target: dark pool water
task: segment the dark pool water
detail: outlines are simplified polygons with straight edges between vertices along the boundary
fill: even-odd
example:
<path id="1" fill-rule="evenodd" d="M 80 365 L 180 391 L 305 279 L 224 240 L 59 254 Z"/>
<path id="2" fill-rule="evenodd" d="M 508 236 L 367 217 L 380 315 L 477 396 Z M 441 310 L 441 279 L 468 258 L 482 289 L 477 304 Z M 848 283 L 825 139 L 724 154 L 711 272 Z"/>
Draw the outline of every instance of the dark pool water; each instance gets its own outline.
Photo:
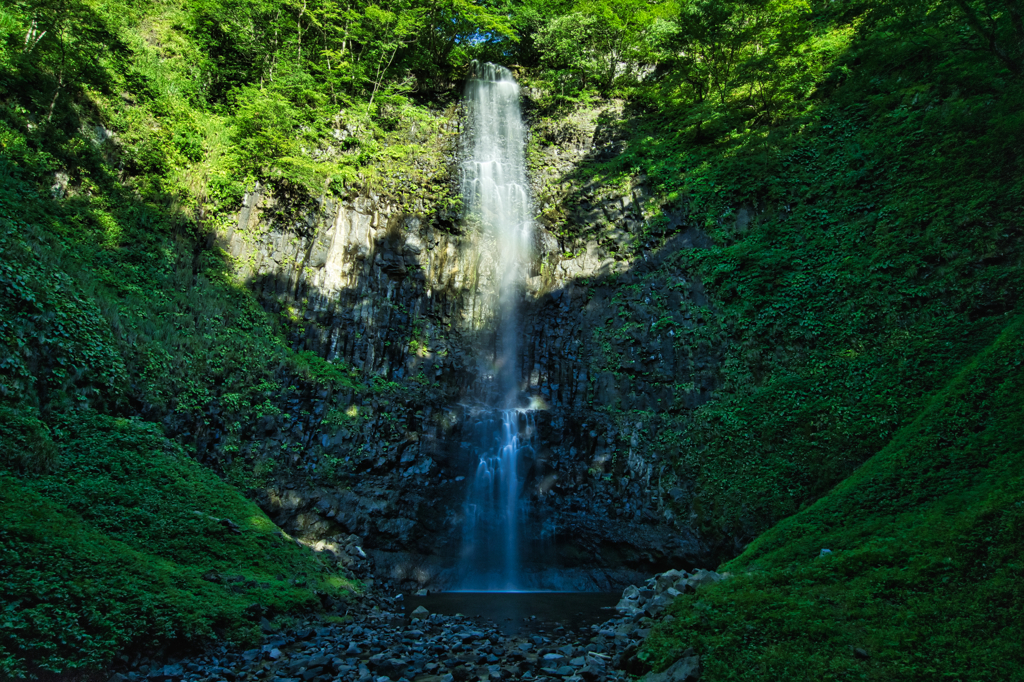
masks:
<path id="1" fill-rule="evenodd" d="M 528 592 L 510 593 L 482 592 L 445 592 L 422 597 L 408 596 L 404 599 L 406 615 L 421 605 L 431 612 L 446 615 L 462 614 L 484 624 L 491 624 L 507 635 L 552 632 L 557 628 L 578 629 L 603 622 L 617 615 L 614 608 L 620 597 L 619 593 L 593 593 Z"/>

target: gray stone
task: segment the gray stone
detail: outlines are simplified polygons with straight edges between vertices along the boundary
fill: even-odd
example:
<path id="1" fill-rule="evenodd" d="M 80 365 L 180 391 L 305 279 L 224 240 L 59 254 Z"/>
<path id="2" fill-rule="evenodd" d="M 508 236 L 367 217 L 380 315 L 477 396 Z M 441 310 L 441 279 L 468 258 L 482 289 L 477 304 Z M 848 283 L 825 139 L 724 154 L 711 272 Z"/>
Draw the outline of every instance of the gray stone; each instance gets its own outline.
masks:
<path id="1" fill-rule="evenodd" d="M 381 662 L 376 672 L 391 679 L 397 679 L 402 677 L 410 667 L 410 663 L 404 659 L 396 658 L 390 658 Z"/>
<path id="2" fill-rule="evenodd" d="M 690 655 L 680 659 L 667 669 L 660 673 L 650 673 L 643 678 L 643 682 L 691 682 L 699 678 L 699 657 L 695 655 Z"/>
<path id="3" fill-rule="evenodd" d="M 674 585 L 682 576 L 680 572 L 676 570 L 670 570 L 656 576 L 656 584 L 655 591 L 660 593 Z"/>
<path id="4" fill-rule="evenodd" d="M 616 610 L 620 613 L 627 616 L 631 616 L 642 611 L 639 601 L 623 599 L 616 606 Z"/>
<path id="5" fill-rule="evenodd" d="M 429 617 L 430 613 L 425 607 L 421 605 L 416 608 L 410 615 L 411 620 L 420 620 L 425 619 Z"/>
<path id="6" fill-rule="evenodd" d="M 687 580 L 688 584 L 694 587 L 698 587 L 721 581 L 724 577 L 716 572 L 703 569 L 699 569 Z"/>
<path id="7" fill-rule="evenodd" d="M 148 674 L 148 679 L 156 682 L 160 681 L 179 680 L 184 674 L 184 669 L 182 665 L 178 664 L 169 664 L 161 667 L 154 667 Z"/>

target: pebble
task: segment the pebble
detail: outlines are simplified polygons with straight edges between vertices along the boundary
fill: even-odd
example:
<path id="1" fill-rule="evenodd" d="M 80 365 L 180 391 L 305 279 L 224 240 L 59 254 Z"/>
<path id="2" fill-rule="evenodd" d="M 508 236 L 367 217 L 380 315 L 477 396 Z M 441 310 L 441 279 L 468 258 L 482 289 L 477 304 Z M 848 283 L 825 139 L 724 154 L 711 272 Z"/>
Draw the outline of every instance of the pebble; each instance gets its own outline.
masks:
<path id="1" fill-rule="evenodd" d="M 579 631 L 558 627 L 546 636 L 540 627 L 531 633 L 508 636 L 488 624 L 467 617 L 413 612 L 416 619 L 405 618 L 401 600 L 371 594 L 363 597 L 357 612 L 349 611 L 355 622 L 336 624 L 315 623 L 289 632 L 266 634 L 261 647 L 232 651 L 222 645 L 206 654 L 180 660 L 158 661 L 140 657 L 130 665 L 111 671 L 110 682 L 326 682 L 485 682 L 516 679 L 539 682 L 579 682 L 624 682 L 631 677 L 622 667 L 630 667 L 635 676 L 635 651 L 654 623 L 635 607 L 684 586 L 686 582 L 705 583 L 722 578 L 708 571 L 691 576 L 681 571 L 655 577 L 642 588 L 631 586 L 622 594 L 627 607 L 615 618 Z"/>

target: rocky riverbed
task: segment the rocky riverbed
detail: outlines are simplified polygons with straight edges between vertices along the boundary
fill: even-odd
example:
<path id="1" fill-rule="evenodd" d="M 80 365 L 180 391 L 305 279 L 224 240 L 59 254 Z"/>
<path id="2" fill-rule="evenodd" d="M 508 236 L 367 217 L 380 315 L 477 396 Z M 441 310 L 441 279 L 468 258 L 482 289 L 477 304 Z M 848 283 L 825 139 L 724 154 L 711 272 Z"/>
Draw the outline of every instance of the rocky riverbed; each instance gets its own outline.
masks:
<path id="1" fill-rule="evenodd" d="M 359 598 L 342 612 L 282 633 L 268 632 L 259 647 L 241 651 L 222 645 L 196 656 L 155 660 L 142 656 L 122 657 L 120 668 L 114 671 L 108 682 L 450 682 L 516 680 L 543 682 L 590 682 L 624 680 L 649 672 L 635 654 L 658 617 L 663 617 L 665 606 L 678 594 L 724 578 L 715 572 L 700 570 L 692 574 L 675 569 L 651 578 L 644 585 L 626 587 L 622 600 L 606 621 L 573 628 L 539 622 L 535 628 L 528 624 L 515 635 L 507 635 L 495 625 L 480 618 L 426 612 L 421 606 L 407 615 L 403 599 L 371 594 Z M 699 658 L 689 650 L 667 672 L 647 675 L 648 682 L 680 682 L 699 679 Z"/>

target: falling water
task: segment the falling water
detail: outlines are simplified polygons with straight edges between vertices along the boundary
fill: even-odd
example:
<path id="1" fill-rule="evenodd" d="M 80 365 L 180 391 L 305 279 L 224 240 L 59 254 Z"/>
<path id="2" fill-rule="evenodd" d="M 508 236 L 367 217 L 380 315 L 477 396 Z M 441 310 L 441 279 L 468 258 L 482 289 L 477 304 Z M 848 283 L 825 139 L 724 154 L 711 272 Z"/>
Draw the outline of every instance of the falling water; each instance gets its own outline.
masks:
<path id="1" fill-rule="evenodd" d="M 522 481 L 533 455 L 534 423 L 532 411 L 523 409 L 507 409 L 493 412 L 476 423 L 475 441 L 481 444 L 477 465 L 467 498 L 466 523 L 464 534 L 463 558 L 465 573 L 461 582 L 461 588 L 476 591 L 515 591 L 523 588 L 521 569 L 521 516 L 525 510 L 521 508 Z"/>
<path id="2" fill-rule="evenodd" d="M 517 364 L 517 303 L 524 278 L 532 230 L 532 209 L 525 165 L 525 134 L 519 106 L 519 89 L 509 69 L 496 65 L 474 63 L 466 88 L 469 133 L 463 163 L 463 195 L 469 215 L 479 219 L 486 243 L 492 245 L 498 288 L 498 337 L 494 357 L 497 399 L 492 416 L 478 423 L 479 459 L 467 499 L 463 550 L 464 588 L 482 590 L 515 590 L 520 588 L 521 506 L 525 463 L 532 458 L 533 414 L 516 406 L 519 389 Z"/>
<path id="3" fill-rule="evenodd" d="M 525 132 L 520 113 L 518 86 L 509 70 L 498 65 L 474 63 L 472 76 L 466 86 L 470 134 L 463 165 L 463 195 L 469 215 L 479 219 L 487 242 L 494 250 L 493 256 L 497 269 L 499 330 L 495 361 L 498 388 L 501 394 L 497 407 L 514 408 L 518 389 L 516 358 L 518 332 L 516 310 L 519 290 L 523 282 L 532 234 L 532 208 L 525 164 Z"/>

